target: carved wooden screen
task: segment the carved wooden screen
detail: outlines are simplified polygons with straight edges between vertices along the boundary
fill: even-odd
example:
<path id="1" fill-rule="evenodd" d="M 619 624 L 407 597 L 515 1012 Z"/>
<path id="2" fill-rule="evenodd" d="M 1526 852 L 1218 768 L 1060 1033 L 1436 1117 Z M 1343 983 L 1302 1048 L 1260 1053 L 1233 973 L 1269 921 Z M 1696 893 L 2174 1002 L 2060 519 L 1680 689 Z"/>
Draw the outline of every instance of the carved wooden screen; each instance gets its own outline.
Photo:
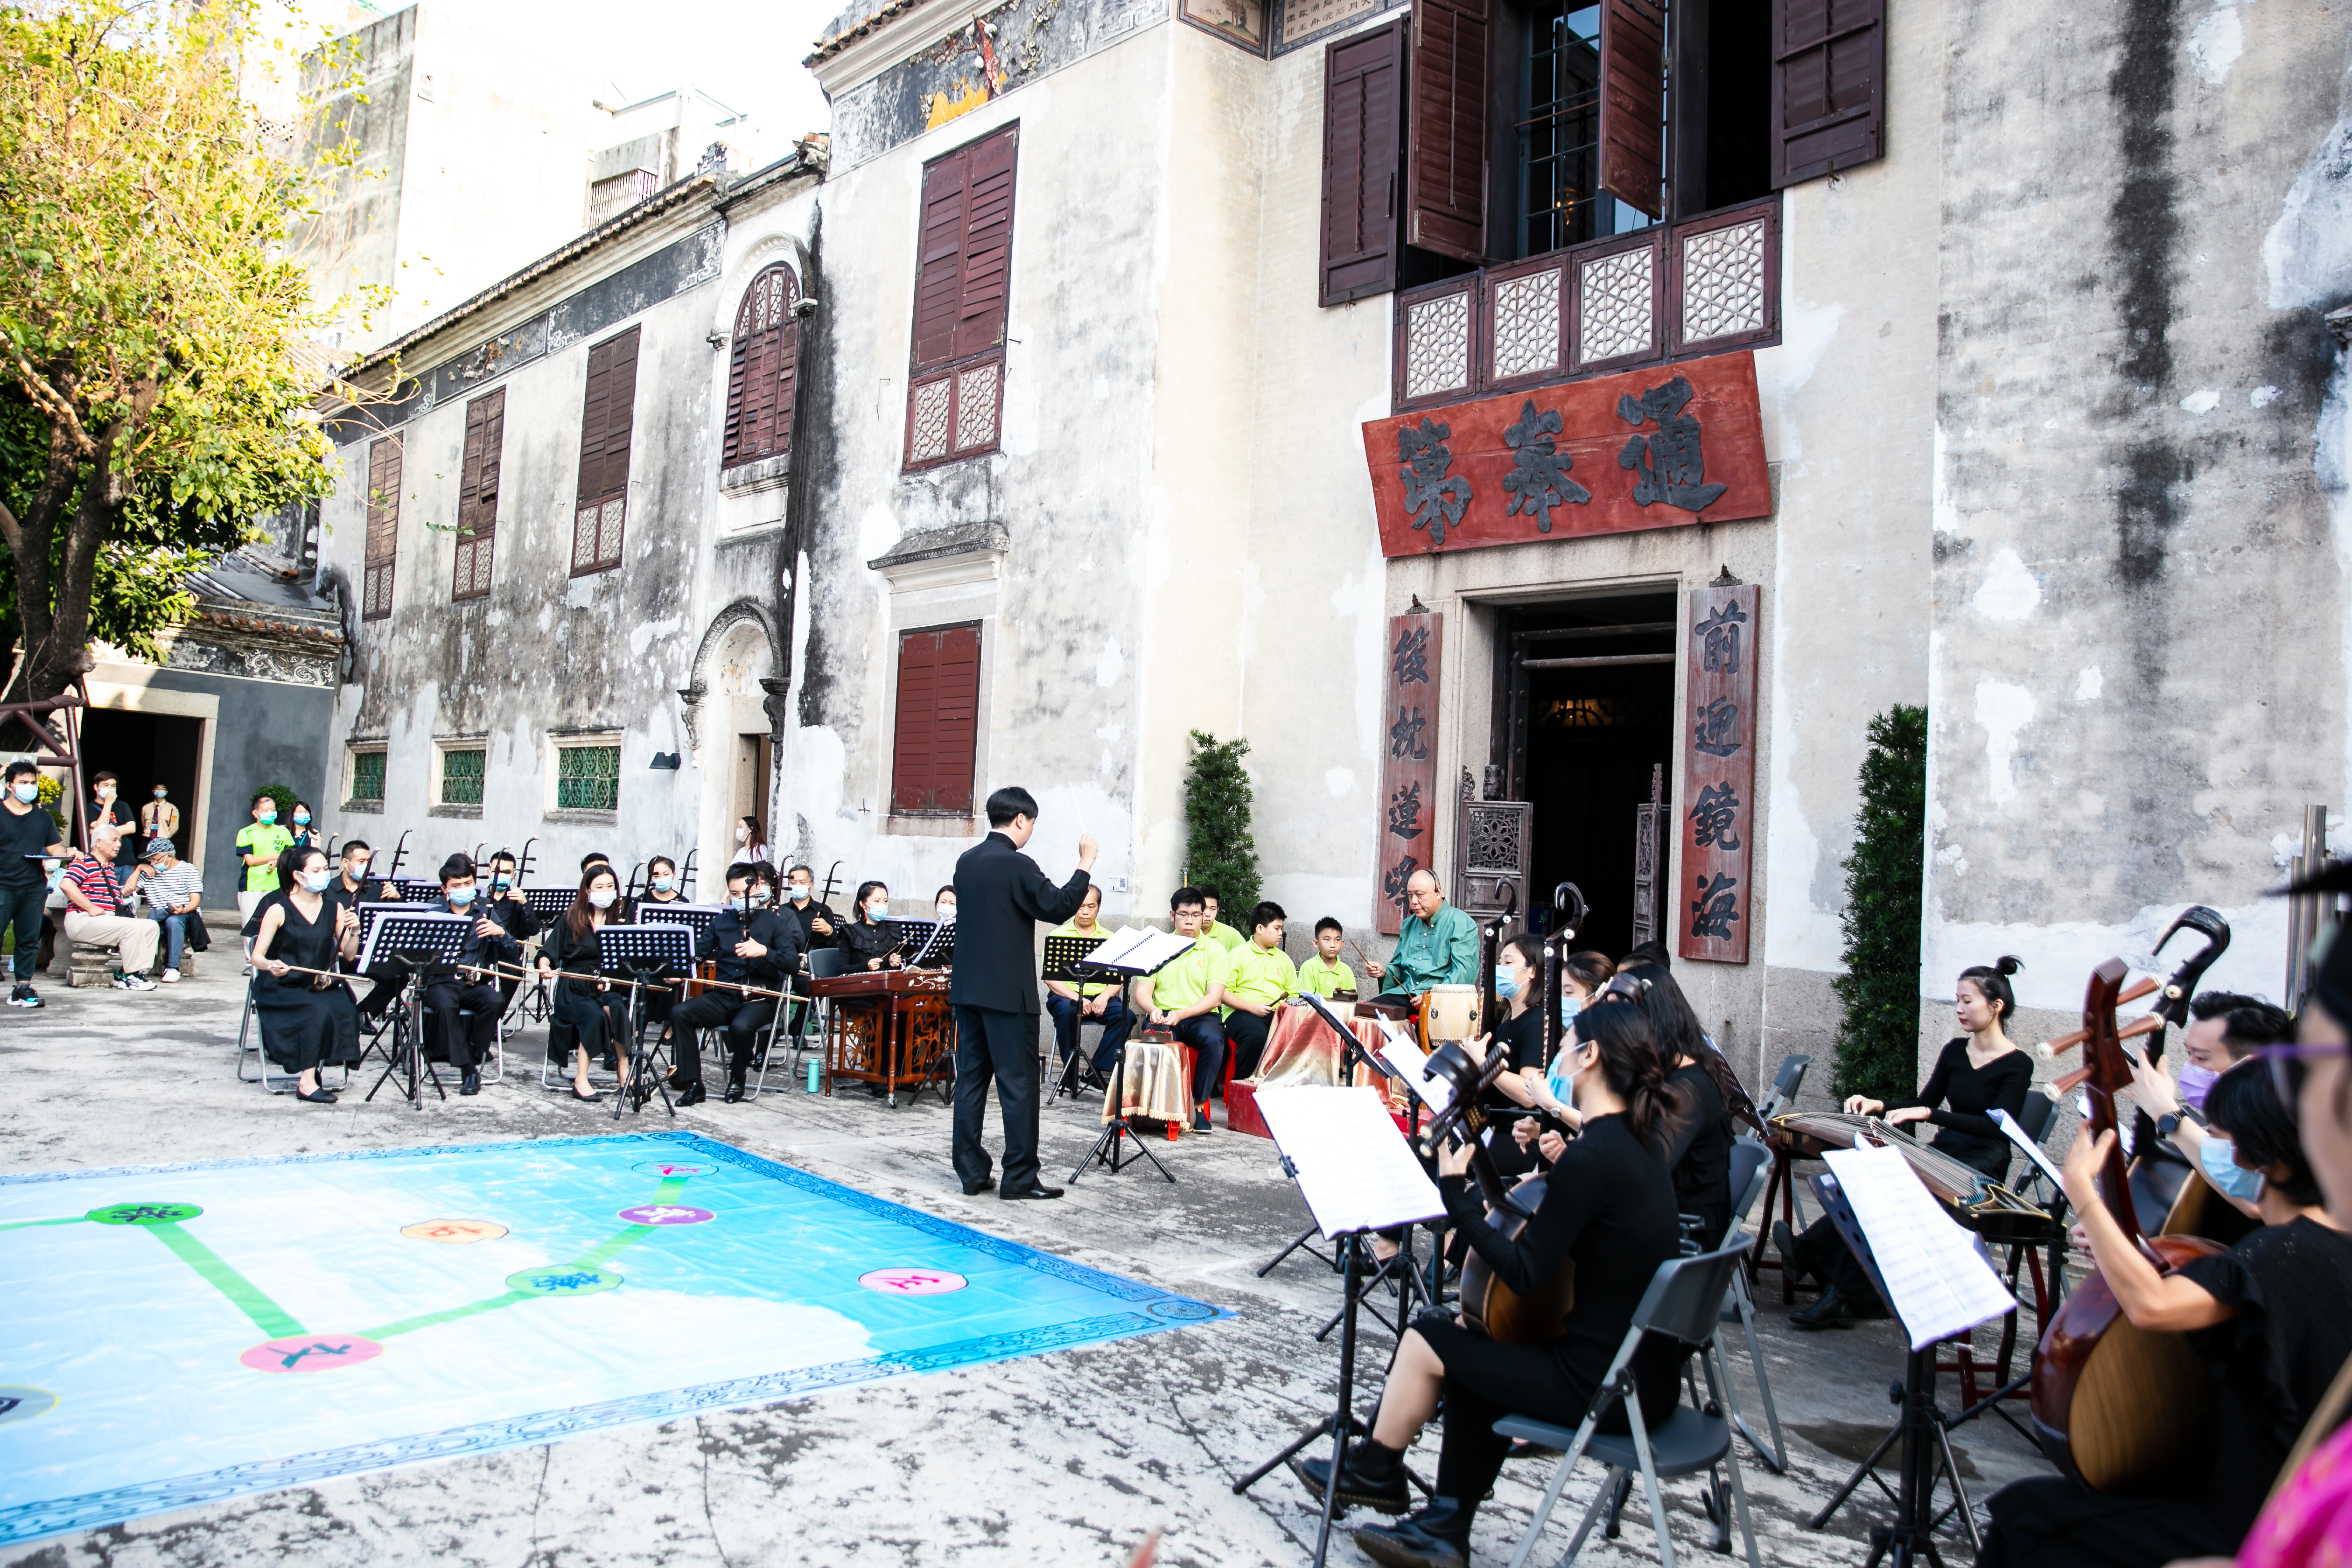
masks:
<path id="1" fill-rule="evenodd" d="M 1505 885 L 1512 890 L 1511 902 L 1523 921 L 1530 900 L 1528 884 L 1531 867 L 1532 803 L 1475 799 L 1469 770 L 1463 770 L 1457 821 L 1455 872 L 1451 883 L 1453 902 L 1481 920 L 1501 912 L 1506 908 Z"/>

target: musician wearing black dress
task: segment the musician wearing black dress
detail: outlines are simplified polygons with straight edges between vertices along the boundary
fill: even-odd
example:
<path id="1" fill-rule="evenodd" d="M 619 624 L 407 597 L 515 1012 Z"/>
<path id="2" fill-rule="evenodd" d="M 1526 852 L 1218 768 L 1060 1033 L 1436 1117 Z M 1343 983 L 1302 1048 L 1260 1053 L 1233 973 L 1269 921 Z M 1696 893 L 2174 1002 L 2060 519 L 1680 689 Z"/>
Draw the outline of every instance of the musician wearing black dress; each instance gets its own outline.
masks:
<path id="1" fill-rule="evenodd" d="M 774 870 L 764 863 L 738 863 L 728 869 L 729 907 L 714 920 L 698 947 L 697 959 L 714 962 L 717 984 L 675 1005 L 670 1014 L 677 1065 L 671 1082 L 681 1093 L 677 1105 L 690 1106 L 706 1100 L 698 1037 L 702 1029 L 724 1026 L 728 1037 L 729 1076 L 724 1102 L 736 1104 L 744 1098 L 749 1066 L 761 1032 L 768 1028 L 779 1006 L 778 998 L 727 989 L 747 985 L 777 992 L 799 967 L 801 926 L 790 913 L 769 909 L 758 895 L 767 890 Z"/>
<path id="2" fill-rule="evenodd" d="M 1338 1485 L 1339 1501 L 1396 1514 L 1410 1507 L 1402 1452 L 1444 1403 L 1444 1428 L 1434 1490 L 1426 1508 L 1394 1525 L 1358 1530 L 1355 1540 L 1368 1557 L 1393 1568 L 1465 1568 L 1474 1513 L 1501 1469 L 1509 1444 L 1492 1428 L 1507 1414 L 1577 1426 L 1628 1331 L 1634 1310 L 1658 1268 L 1679 1254 L 1674 1184 L 1650 1141 L 1664 1100 L 1664 1075 L 1649 1020 L 1639 1006 L 1611 994 L 1578 1017 L 1570 1075 L 1584 1131 L 1559 1150 L 1546 1194 L 1519 1236 L 1507 1240 L 1490 1225 L 1475 1191 L 1465 1183 L 1468 1147 L 1457 1144 L 1441 1157 L 1441 1184 L 1454 1224 L 1500 1283 L 1526 1296 L 1539 1293 L 1569 1259 L 1575 1261 L 1574 1299 L 1559 1336 L 1540 1344 L 1497 1343 L 1442 1313 L 1424 1313 L 1400 1342 L 1370 1439 L 1349 1449 Z M 1679 1355 L 1671 1345 L 1645 1342 L 1633 1360 L 1637 1398 L 1652 1432 L 1670 1417 L 1678 1397 Z M 1293 1461 L 1293 1468 L 1319 1500 L 1330 1472 L 1328 1460 Z M 1622 1434 L 1630 1425 L 1621 1401 L 1602 1417 L 1601 1430 Z"/>
<path id="3" fill-rule="evenodd" d="M 472 859 L 464 854 L 451 855 L 439 870 L 444 897 L 429 909 L 468 916 L 466 938 L 454 964 L 435 964 L 425 971 L 425 1005 L 452 1065 L 460 1071 L 460 1095 L 479 1093 L 478 1063 L 492 1045 L 505 1002 L 497 984 L 497 966 L 520 964 L 521 948 L 508 926 L 520 902 L 483 900 Z"/>
<path id="4" fill-rule="evenodd" d="M 845 971 L 873 971 L 903 967 L 904 956 L 898 949 L 898 940 L 885 923 L 888 911 L 888 890 L 885 883 L 870 879 L 858 887 L 854 918 L 839 930 L 839 945 L 845 950 Z"/>
<path id="5" fill-rule="evenodd" d="M 251 951 L 254 964 L 253 1004 L 265 1053 L 280 1066 L 297 1071 L 297 1098 L 310 1103 L 333 1104 L 338 1096 L 319 1082 L 320 1067 L 331 1060 L 356 1060 L 356 1013 L 348 984 L 331 976 L 339 963 L 356 959 L 359 948 L 357 916 L 327 894 L 334 877 L 320 848 L 307 845 L 289 847 L 278 858 L 279 889 L 265 895 L 256 910 L 256 931 Z"/>
<path id="6" fill-rule="evenodd" d="M 2130 1323 L 2144 1331 L 2184 1332 L 2210 1386 L 2208 1462 L 2164 1497 L 2131 1499 L 2098 1495 L 2061 1476 L 2011 1483 L 1991 1498 L 1981 1568 L 2047 1564 L 2053 1568 L 2151 1568 L 2179 1560 L 2236 1554 L 2292 1447 L 2352 1351 L 2352 1239 L 2331 1220 L 2292 1112 L 2279 1096 L 2265 1062 L 2250 1060 L 2224 1072 L 2207 1091 L 2210 1121 L 2231 1138 L 2236 1164 L 2264 1178 L 2257 1203 L 2263 1224 L 2226 1252 L 2190 1259 L 2169 1273 L 2158 1273 L 2108 1210 L 2097 1180 L 2117 1135 L 2078 1136 L 2064 1161 L 2064 1186 L 2102 1275 Z"/>
<path id="7" fill-rule="evenodd" d="M 554 979 L 551 1005 L 551 1051 L 555 1047 L 557 1027 L 573 1037 L 573 1099 L 593 1102 L 602 1098 L 589 1087 L 588 1071 L 592 1054 L 613 1060 L 624 1084 L 627 1083 L 627 1035 L 630 991 L 602 977 L 600 935 L 603 927 L 615 921 L 619 902 L 619 880 L 610 863 L 599 859 L 587 868 L 572 904 L 545 932 L 537 962 L 541 976 Z"/>
<path id="8" fill-rule="evenodd" d="M 2010 977 L 2023 966 L 2015 956 L 2003 956 L 1993 964 L 1963 970 L 1956 987 L 1955 1017 L 1966 1035 L 1947 1042 L 1927 1083 L 1914 1100 L 1893 1106 L 1856 1094 L 1843 1103 L 1849 1115 L 1881 1115 L 1891 1127 L 1926 1121 L 1939 1129 L 1930 1145 L 2001 1183 L 2007 1176 L 2011 1145 L 1990 1117 L 1995 1109 L 2018 1117 L 2031 1089 L 2032 1058 L 2007 1038 L 2002 1025 L 2016 1010 Z M 1819 1275 L 1828 1286 L 1817 1302 L 1792 1314 L 1791 1324 L 1801 1330 L 1851 1327 L 1857 1317 L 1884 1317 L 1886 1310 L 1867 1274 L 1826 1216 L 1797 1237 L 1784 1220 L 1774 1222 L 1773 1239 L 1790 1279 Z"/>

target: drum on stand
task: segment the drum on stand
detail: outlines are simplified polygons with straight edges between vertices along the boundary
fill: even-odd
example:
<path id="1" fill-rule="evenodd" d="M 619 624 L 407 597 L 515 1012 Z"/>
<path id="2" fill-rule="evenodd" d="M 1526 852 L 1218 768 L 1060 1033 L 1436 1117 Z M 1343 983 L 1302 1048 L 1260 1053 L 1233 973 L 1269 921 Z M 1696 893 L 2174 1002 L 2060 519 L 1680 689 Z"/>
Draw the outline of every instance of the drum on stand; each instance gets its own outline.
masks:
<path id="1" fill-rule="evenodd" d="M 1477 986 L 1465 984 L 1444 984 L 1432 987 L 1418 997 L 1421 1042 L 1425 1051 L 1445 1041 L 1475 1040 L 1483 1032 L 1480 1026 L 1480 997 Z"/>

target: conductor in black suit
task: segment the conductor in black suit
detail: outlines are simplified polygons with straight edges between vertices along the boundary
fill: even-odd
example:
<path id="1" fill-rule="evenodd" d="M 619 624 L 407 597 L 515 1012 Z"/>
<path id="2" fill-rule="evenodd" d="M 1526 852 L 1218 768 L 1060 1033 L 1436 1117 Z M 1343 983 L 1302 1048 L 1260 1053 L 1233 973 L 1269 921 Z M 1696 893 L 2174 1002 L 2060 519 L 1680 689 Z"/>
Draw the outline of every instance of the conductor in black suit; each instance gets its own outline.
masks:
<path id="1" fill-rule="evenodd" d="M 1039 806 L 1026 789 L 1009 787 L 994 791 L 986 803 L 992 832 L 959 858 L 952 881 L 958 902 L 957 952 L 950 994 L 957 1027 L 953 1163 L 966 1195 L 994 1186 L 982 1137 L 988 1086 L 993 1077 L 1005 1127 L 1004 1199 L 1057 1198 L 1063 1190 L 1041 1184 L 1037 1150 L 1039 1107 L 1038 1041 L 1040 1018 L 1034 922 L 1061 922 L 1075 914 L 1087 890 L 1097 847 L 1090 836 L 1078 838 L 1078 869 L 1058 889 L 1022 850 L 1033 833 Z"/>

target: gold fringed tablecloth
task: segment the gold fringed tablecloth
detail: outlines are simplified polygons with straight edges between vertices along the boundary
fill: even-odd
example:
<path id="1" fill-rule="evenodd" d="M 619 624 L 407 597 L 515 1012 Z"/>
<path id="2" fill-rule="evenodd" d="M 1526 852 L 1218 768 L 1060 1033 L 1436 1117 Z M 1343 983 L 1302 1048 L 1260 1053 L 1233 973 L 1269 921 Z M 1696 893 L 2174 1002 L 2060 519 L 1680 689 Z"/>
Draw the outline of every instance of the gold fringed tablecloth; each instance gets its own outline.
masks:
<path id="1" fill-rule="evenodd" d="M 1189 1129 L 1191 1122 L 1190 1080 L 1182 1047 L 1176 1043 L 1131 1037 L 1126 1047 L 1123 1077 L 1106 1090 L 1102 1119 L 1106 1124 L 1120 1114 L 1155 1120 Z"/>

